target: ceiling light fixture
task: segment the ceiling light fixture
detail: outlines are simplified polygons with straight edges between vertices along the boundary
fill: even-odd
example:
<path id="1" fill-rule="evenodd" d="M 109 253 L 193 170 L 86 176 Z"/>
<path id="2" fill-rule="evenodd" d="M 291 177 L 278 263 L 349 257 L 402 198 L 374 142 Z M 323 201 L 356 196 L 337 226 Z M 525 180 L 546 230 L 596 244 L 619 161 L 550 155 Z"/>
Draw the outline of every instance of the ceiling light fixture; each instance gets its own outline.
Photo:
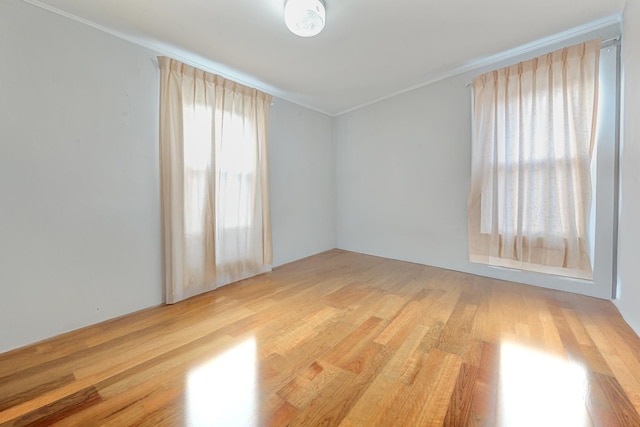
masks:
<path id="1" fill-rule="evenodd" d="M 325 23 L 325 5 L 324 0 L 286 0 L 284 11 L 285 22 L 289 30 L 295 34 L 302 37 L 309 37 L 314 36 L 320 33 L 324 27 Z"/>

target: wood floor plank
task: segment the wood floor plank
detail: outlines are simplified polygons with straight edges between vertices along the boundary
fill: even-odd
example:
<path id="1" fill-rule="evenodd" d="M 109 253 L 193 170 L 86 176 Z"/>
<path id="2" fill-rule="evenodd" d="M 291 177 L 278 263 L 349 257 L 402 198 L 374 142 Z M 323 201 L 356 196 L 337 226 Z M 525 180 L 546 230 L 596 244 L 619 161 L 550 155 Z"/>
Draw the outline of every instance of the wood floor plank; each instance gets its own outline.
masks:
<path id="1" fill-rule="evenodd" d="M 594 426 L 614 426 L 619 425 L 615 411 L 605 392 L 605 390 L 598 378 L 593 372 L 588 373 L 589 383 L 589 388 L 585 399 L 588 413 Z"/>
<path id="2" fill-rule="evenodd" d="M 12 425 L 17 426 L 48 426 L 56 422 L 64 419 L 75 413 L 79 412 L 101 401 L 101 397 L 94 387 L 90 387 L 72 394 L 48 405 L 27 413 L 12 421 Z"/>
<path id="3" fill-rule="evenodd" d="M 445 426 L 462 426 L 469 425 L 471 413 L 471 405 L 474 388 L 478 373 L 478 367 L 462 363 L 459 372 L 455 387 L 451 395 L 445 418 L 443 424 Z"/>
<path id="4" fill-rule="evenodd" d="M 480 360 L 477 377 L 473 388 L 471 400 L 471 408 L 472 418 L 469 425 L 478 426 L 496 426 L 496 421 L 497 399 L 499 370 L 500 366 L 499 353 L 499 349 L 497 345 L 492 343 L 483 342 L 481 352 Z"/>
<path id="5" fill-rule="evenodd" d="M 367 365 L 367 369 L 358 373 L 347 370 L 343 370 L 333 382 L 329 383 L 309 405 L 301 411 L 300 415 L 292 421 L 291 426 L 330 425 L 339 425 L 344 418 L 384 365 L 390 356 L 390 351 L 381 347 L 377 347 L 376 352 L 371 357 L 371 361 Z"/>
<path id="6" fill-rule="evenodd" d="M 403 425 L 430 426 L 439 426 L 443 425 L 459 374 L 462 363 L 461 359 L 457 354 L 453 354 L 434 349 L 430 353 L 427 363 L 420 374 L 420 378 L 414 383 L 415 397 L 406 400 L 414 403 L 408 412 Z"/>
<path id="7" fill-rule="evenodd" d="M 50 372 L 42 372 L 26 377 L 17 378 L 12 376 L 6 376 L 0 384 L 0 411 L 28 401 L 34 397 L 73 382 L 76 377 L 71 373 L 63 374 L 60 376 L 52 378 Z"/>
<path id="8" fill-rule="evenodd" d="M 285 400 L 274 412 L 265 417 L 261 418 L 266 421 L 264 425 L 273 426 L 285 426 L 290 425 L 290 422 L 298 415 L 299 411 L 292 405 Z"/>
<path id="9" fill-rule="evenodd" d="M 640 341 L 609 301 L 334 249 L 275 269 L 270 272 L 170 306 L 161 306 L 114 319 L 0 355 L 0 425 L 121 426 L 227 425 L 302 426 L 386 426 L 421 425 L 472 426 L 531 425 L 532 416 L 517 411 L 528 404 L 526 388 L 537 391 L 537 396 L 552 395 L 558 402 L 538 401 L 537 413 L 567 408 L 557 419 L 596 426 L 640 426 Z M 565 396 L 557 391 L 584 386 L 584 396 Z"/>
<path id="10" fill-rule="evenodd" d="M 622 388 L 616 378 L 596 373 L 594 375 L 598 382 L 601 386 L 615 414 L 619 425 L 624 426 L 640 426 L 640 416 L 637 409 L 633 405 L 627 395 Z"/>

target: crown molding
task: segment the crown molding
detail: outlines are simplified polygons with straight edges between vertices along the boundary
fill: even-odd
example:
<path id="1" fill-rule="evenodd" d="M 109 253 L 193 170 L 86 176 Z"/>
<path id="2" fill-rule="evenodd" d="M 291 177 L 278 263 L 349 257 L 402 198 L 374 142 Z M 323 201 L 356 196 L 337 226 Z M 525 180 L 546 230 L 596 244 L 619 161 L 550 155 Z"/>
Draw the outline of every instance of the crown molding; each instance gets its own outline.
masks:
<path id="1" fill-rule="evenodd" d="M 218 62 L 210 60 L 201 56 L 168 44 L 157 41 L 153 41 L 121 32 L 54 7 L 37 0 L 22 0 L 23 2 L 88 26 L 105 33 L 152 51 L 159 56 L 168 56 L 189 65 L 218 75 L 246 86 L 251 87 L 270 94 L 276 97 L 314 111 L 333 117 L 335 115 L 293 99 L 285 92 L 262 82 L 246 74 L 233 69 Z"/>
<path id="2" fill-rule="evenodd" d="M 339 116 L 379 102 L 411 91 L 448 78 L 489 67 L 495 68 L 498 64 L 523 60 L 528 55 L 541 55 L 542 51 L 556 49 L 562 44 L 566 44 L 571 41 L 578 43 L 577 39 L 583 38 L 587 36 L 594 36 L 603 31 L 606 38 L 614 38 L 621 34 L 622 15 L 614 14 L 603 18 L 532 42 L 497 54 L 477 58 L 459 66 L 433 73 L 423 82 L 393 93 L 339 112 L 334 116 Z"/>

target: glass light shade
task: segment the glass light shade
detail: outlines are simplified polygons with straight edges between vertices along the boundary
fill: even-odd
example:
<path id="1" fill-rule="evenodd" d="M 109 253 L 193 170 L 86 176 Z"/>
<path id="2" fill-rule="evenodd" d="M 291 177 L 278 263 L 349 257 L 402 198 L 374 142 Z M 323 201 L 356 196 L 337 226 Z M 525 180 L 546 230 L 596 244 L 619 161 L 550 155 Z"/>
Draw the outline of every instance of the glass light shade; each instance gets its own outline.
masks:
<path id="1" fill-rule="evenodd" d="M 287 0 L 285 6 L 284 14 L 285 18 L 285 22 L 290 31 L 299 36 L 306 37 L 310 37 L 316 35 L 321 32 L 325 24 L 325 6 L 323 0 Z"/>

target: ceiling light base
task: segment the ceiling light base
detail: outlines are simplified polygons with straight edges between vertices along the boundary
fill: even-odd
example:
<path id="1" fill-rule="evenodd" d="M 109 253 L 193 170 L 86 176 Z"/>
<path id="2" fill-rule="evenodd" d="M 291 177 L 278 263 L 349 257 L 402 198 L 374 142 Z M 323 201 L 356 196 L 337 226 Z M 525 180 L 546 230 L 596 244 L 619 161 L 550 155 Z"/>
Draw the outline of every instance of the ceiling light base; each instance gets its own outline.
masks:
<path id="1" fill-rule="evenodd" d="M 289 30 L 296 35 L 303 37 L 309 37 L 314 36 L 320 33 L 324 27 L 325 23 L 325 5 L 324 0 L 287 0 L 285 4 L 284 14 L 285 18 L 285 22 Z"/>

